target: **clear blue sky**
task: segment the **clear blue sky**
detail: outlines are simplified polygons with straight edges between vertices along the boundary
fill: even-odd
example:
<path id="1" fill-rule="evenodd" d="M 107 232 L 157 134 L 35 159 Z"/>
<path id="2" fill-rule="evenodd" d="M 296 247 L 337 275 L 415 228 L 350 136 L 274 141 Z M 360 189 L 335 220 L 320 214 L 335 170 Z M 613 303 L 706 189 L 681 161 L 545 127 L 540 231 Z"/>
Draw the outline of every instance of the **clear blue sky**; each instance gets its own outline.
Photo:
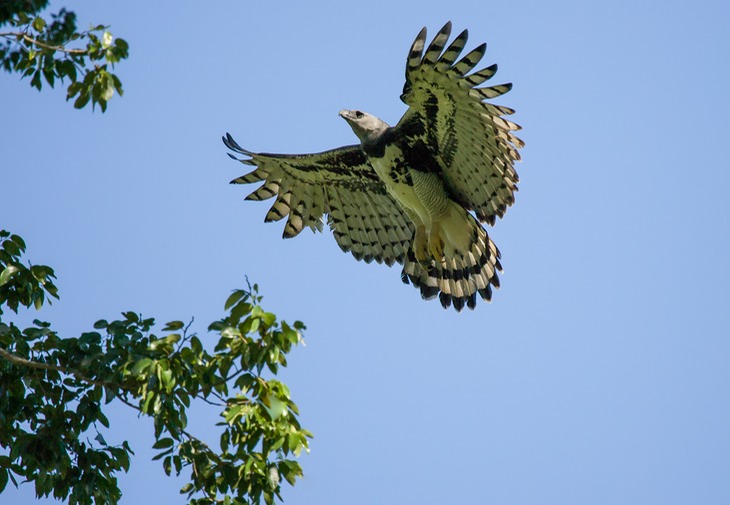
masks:
<path id="1" fill-rule="evenodd" d="M 229 290 L 243 285 L 244 274 L 260 284 L 266 308 L 289 320 L 300 319 L 307 323 L 306 346 L 295 351 L 285 377 L 302 412 L 302 424 L 314 432 L 311 454 L 302 458 L 306 478 L 285 492 L 286 504 L 420 504 L 730 504 L 730 202 L 730 156 L 728 152 L 730 13 L 726 2 L 432 1 L 382 2 L 215 2 L 51 2 L 76 10 L 82 23 L 107 23 L 131 45 L 131 58 L 118 67 L 126 96 L 111 100 L 107 114 L 73 110 L 60 90 L 38 93 L 14 75 L 0 74 L 0 224 L 26 238 L 31 260 L 55 266 L 62 299 L 40 314 L 69 337 L 127 309 L 163 320 L 196 318 L 201 335 L 207 322 L 219 318 Z M 505 272 L 494 302 L 460 314 L 421 300 L 416 289 L 400 284 L 399 269 L 359 263 L 339 250 L 329 232 L 282 241 L 283 223 L 263 224 L 266 204 L 242 201 L 247 189 L 227 185 L 246 168 L 228 159 L 219 137 L 227 131 L 251 150 L 292 153 L 317 151 L 357 141 L 337 111 L 360 107 L 394 124 L 406 108 L 399 100 L 408 46 L 424 24 L 433 34 L 448 19 L 471 33 L 470 47 L 488 41 L 485 64 L 499 63 L 498 82 L 514 82 L 514 89 L 497 102 L 515 108 L 525 142 L 517 202 L 490 232 L 502 252 Z M 150 458 L 151 422 L 115 410 L 109 442 L 129 438 L 138 455 L 129 474 L 121 478 L 125 503 L 182 503 L 177 487 Z M 32 489 L 0 495 L 1 504 L 32 504 Z M 192 428 L 214 440 L 214 419 L 201 414 Z"/>

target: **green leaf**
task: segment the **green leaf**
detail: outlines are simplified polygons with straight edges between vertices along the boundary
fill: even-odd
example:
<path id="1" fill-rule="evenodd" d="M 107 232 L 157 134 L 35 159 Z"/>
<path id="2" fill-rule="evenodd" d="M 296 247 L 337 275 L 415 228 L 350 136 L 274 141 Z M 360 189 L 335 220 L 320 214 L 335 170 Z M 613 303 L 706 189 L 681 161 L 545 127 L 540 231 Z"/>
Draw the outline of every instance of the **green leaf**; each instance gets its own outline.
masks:
<path id="1" fill-rule="evenodd" d="M 36 70 L 31 81 L 31 85 L 32 87 L 36 87 L 39 91 L 42 89 L 42 79 L 41 81 L 42 74 L 41 70 Z"/>
<path id="2" fill-rule="evenodd" d="M 264 323 L 267 327 L 269 327 L 273 325 L 276 319 L 276 317 L 273 313 L 267 312 L 265 312 L 262 316 Z"/>
<path id="3" fill-rule="evenodd" d="M 88 89 L 84 89 L 74 103 L 74 108 L 79 109 L 83 108 L 89 101 L 91 97 L 90 93 L 89 93 Z"/>
<path id="4" fill-rule="evenodd" d="M 9 254 L 13 257 L 19 257 L 20 253 L 20 248 L 17 244 L 12 241 L 7 240 L 3 244 L 3 249 Z"/>
<path id="5" fill-rule="evenodd" d="M 269 395 L 265 399 L 264 403 L 267 405 L 267 409 L 273 421 L 282 416 L 286 411 L 286 404 L 278 399 L 277 397 Z"/>
<path id="6" fill-rule="evenodd" d="M 171 476 L 172 466 L 172 456 L 168 456 L 164 459 L 163 464 L 163 468 L 167 476 Z"/>
<path id="7" fill-rule="evenodd" d="M 167 450 L 162 452 L 156 455 L 152 458 L 153 461 L 161 459 L 173 453 L 173 449 L 169 449 Z"/>
<path id="8" fill-rule="evenodd" d="M 39 32 L 43 31 L 46 25 L 46 21 L 42 18 L 41 17 L 37 17 L 33 20 L 32 25 L 35 30 Z"/>
<path id="9" fill-rule="evenodd" d="M 164 352 L 171 352 L 172 348 L 166 349 L 165 348 L 173 345 L 181 339 L 181 335 L 175 333 L 171 334 L 164 338 L 155 340 L 149 344 L 149 349 L 154 351 L 161 347 L 162 347 Z"/>
<path id="10" fill-rule="evenodd" d="M 154 391 L 149 391 L 144 398 L 144 401 L 142 406 L 142 410 L 144 413 L 151 414 L 151 410 L 152 410 L 150 407 L 153 401 L 156 401 L 157 397 L 157 396 Z"/>
<path id="11" fill-rule="evenodd" d="M 136 363 L 132 369 L 131 372 L 132 375 L 137 376 L 141 374 L 141 373 L 149 368 L 153 361 L 149 358 L 143 358 Z"/>
<path id="12" fill-rule="evenodd" d="M 164 449 L 172 447 L 174 444 L 174 440 L 171 438 L 162 438 L 164 439 L 160 439 L 153 445 L 152 449 Z"/>
<path id="13" fill-rule="evenodd" d="M 236 290 L 228 297 L 225 303 L 224 309 L 227 311 L 242 298 L 245 294 L 245 292 L 241 290 Z"/>
<path id="14" fill-rule="evenodd" d="M 43 74 L 45 78 L 48 83 L 52 88 L 54 87 L 55 77 L 53 70 L 50 68 L 44 68 L 43 70 Z"/>
<path id="15" fill-rule="evenodd" d="M 120 96 L 123 96 L 123 91 L 122 84 L 118 77 L 116 75 L 112 74 L 112 78 L 114 85 L 115 88 L 117 92 Z"/>
<path id="16" fill-rule="evenodd" d="M 107 321 L 102 319 L 95 322 L 93 326 L 96 329 L 103 329 L 108 327 L 109 325 Z"/>
<path id="17" fill-rule="evenodd" d="M 110 47 L 113 41 L 113 37 L 111 33 L 107 31 L 105 31 L 102 36 L 102 47 L 105 48 Z"/>
<path id="18" fill-rule="evenodd" d="M 14 265 L 8 265 L 0 274 L 0 286 L 2 286 L 9 282 L 13 275 L 21 269 Z"/>
<path id="19" fill-rule="evenodd" d="M 26 245 L 24 241 L 20 236 L 14 234 L 9 237 L 11 241 L 15 243 L 20 249 L 21 251 L 25 251 L 26 247 Z"/>
<path id="20" fill-rule="evenodd" d="M 233 306 L 230 310 L 230 318 L 233 324 L 237 324 L 239 320 L 251 312 L 252 306 L 251 304 L 244 301 L 240 301 Z"/>
<path id="21" fill-rule="evenodd" d="M 110 100 L 113 96 L 115 91 L 114 88 L 113 83 L 109 80 L 108 79 L 101 95 L 101 99 L 102 101 L 106 101 Z"/>
<path id="22" fill-rule="evenodd" d="M 99 421 L 104 427 L 109 428 L 110 424 L 107 417 L 101 412 L 98 412 L 98 419 Z"/>
<path id="23" fill-rule="evenodd" d="M 83 88 L 83 84 L 79 82 L 72 82 L 67 89 L 67 100 L 71 98 L 80 92 Z M 75 81 L 75 76 L 71 79 Z M 73 65 L 72 68 L 74 68 Z"/>
<path id="24" fill-rule="evenodd" d="M 190 340 L 190 345 L 194 354 L 198 355 L 202 353 L 203 348 L 201 342 L 197 336 L 193 336 Z"/>
<path id="25" fill-rule="evenodd" d="M 171 370 L 163 370 L 160 374 L 160 378 L 162 385 L 168 393 L 171 392 L 174 387 L 175 383 L 173 379 L 173 375 Z"/>
<path id="26" fill-rule="evenodd" d="M 224 418 L 229 424 L 233 424 L 235 419 L 240 416 L 241 412 L 244 407 L 243 405 L 236 405 L 225 410 L 223 414 Z"/>
<path id="27" fill-rule="evenodd" d="M 162 331 L 175 331 L 183 328 L 185 324 L 181 321 L 171 321 L 166 324 Z"/>
<path id="28" fill-rule="evenodd" d="M 268 478 L 269 485 L 273 488 L 275 488 L 279 485 L 280 479 L 278 469 L 273 464 L 269 469 L 267 478 Z"/>

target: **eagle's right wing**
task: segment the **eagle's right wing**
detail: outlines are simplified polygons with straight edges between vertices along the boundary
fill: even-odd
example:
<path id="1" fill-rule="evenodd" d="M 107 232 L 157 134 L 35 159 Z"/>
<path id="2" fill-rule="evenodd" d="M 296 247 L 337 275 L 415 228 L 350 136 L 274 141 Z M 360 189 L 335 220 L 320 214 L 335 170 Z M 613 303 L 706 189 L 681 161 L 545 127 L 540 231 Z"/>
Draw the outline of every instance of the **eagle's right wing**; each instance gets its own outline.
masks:
<path id="1" fill-rule="evenodd" d="M 247 157 L 239 158 L 229 153 L 230 157 L 246 165 L 257 166 L 255 170 L 233 180 L 232 184 L 265 183 L 247 196 L 247 200 L 261 201 L 276 196 L 275 201 L 265 218 L 265 222 L 276 221 L 288 216 L 283 234 L 284 238 L 295 237 L 306 226 L 321 231 L 325 214 L 337 242 L 344 252 L 350 252 L 359 260 L 383 262 L 389 265 L 403 262 L 410 247 L 414 231 L 413 226 L 398 203 L 387 192 L 386 187 L 377 175 L 359 145 L 347 146 L 315 154 L 292 155 L 256 153 L 241 148 L 229 134 L 222 138 L 226 146 L 233 151 Z"/>
<path id="2" fill-rule="evenodd" d="M 492 65 L 476 72 L 470 73 L 484 55 L 486 44 L 482 44 L 456 62 L 466 44 L 468 33 L 465 29 L 444 51 L 451 32 L 451 23 L 447 22 L 426 49 L 426 28 L 421 31 L 414 42 L 409 53 L 406 71 L 406 81 L 401 99 L 410 107 L 395 128 L 410 144 L 425 143 L 441 165 L 441 175 L 451 195 L 468 210 L 474 211 L 480 221 L 494 224 L 495 217 L 501 217 L 513 202 L 518 180 L 514 165 L 520 158 L 518 150 L 525 144 L 512 133 L 521 127 L 503 117 L 514 113 L 512 109 L 485 101 L 510 91 L 512 84 L 504 84 L 488 87 L 478 87 L 495 75 L 497 65 Z"/>

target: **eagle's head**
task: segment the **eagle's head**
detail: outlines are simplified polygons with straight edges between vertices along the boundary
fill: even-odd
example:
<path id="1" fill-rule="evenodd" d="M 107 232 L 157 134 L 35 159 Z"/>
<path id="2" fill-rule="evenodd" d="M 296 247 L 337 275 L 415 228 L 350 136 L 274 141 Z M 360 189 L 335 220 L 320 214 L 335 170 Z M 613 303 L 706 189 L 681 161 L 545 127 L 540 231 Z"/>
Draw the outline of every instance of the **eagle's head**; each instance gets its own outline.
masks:
<path id="1" fill-rule="evenodd" d="M 339 115 L 348 122 L 354 132 L 360 140 L 362 144 L 371 144 L 376 142 L 380 137 L 389 127 L 387 123 L 376 117 L 358 110 L 340 110 Z"/>

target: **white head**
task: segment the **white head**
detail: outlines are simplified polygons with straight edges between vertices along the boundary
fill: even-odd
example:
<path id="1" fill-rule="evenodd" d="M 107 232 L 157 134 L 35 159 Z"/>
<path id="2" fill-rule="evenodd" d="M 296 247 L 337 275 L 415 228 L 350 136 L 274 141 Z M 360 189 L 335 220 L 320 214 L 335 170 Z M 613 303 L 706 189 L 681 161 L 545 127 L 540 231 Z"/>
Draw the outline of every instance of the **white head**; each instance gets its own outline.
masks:
<path id="1" fill-rule="evenodd" d="M 387 123 L 376 117 L 358 110 L 340 110 L 339 115 L 346 120 L 360 140 L 362 144 L 371 144 L 376 142 L 379 138 L 389 127 Z"/>

